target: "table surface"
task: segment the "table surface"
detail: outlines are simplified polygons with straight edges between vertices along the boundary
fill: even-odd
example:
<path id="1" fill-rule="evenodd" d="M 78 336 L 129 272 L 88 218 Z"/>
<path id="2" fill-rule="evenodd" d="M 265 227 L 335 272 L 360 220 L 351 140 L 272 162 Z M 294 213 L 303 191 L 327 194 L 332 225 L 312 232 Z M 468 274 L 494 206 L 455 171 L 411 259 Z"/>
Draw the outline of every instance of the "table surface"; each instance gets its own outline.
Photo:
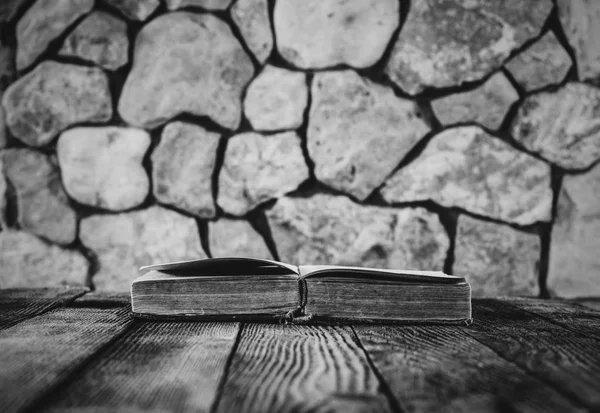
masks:
<path id="1" fill-rule="evenodd" d="M 600 312 L 565 301 L 533 299 L 482 299 L 473 301 L 474 322 L 471 326 L 391 325 L 303 326 L 272 324 L 204 322 L 151 322 L 131 319 L 128 295 L 95 294 L 76 289 L 0 290 L 0 411 L 50 411 L 261 412 L 328 412 L 537 411 L 541 412 L 600 411 Z"/>

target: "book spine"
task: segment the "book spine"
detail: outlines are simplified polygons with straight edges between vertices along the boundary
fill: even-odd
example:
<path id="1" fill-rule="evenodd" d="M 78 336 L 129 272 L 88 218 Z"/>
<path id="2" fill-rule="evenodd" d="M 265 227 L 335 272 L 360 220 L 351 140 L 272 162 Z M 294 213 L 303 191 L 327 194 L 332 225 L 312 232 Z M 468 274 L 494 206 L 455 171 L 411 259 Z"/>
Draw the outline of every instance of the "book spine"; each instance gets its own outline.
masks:
<path id="1" fill-rule="evenodd" d="M 304 321 L 306 321 L 312 317 L 305 315 L 305 309 L 308 297 L 308 293 L 306 280 L 303 278 L 298 278 L 298 304 L 296 309 L 291 310 L 286 313 L 281 317 L 280 322 L 287 324 L 291 324 Z"/>
<path id="2" fill-rule="evenodd" d="M 298 280 L 299 298 L 299 304 L 298 308 L 304 313 L 308 298 L 308 292 L 307 283 L 305 279 L 303 278 L 299 278 Z"/>

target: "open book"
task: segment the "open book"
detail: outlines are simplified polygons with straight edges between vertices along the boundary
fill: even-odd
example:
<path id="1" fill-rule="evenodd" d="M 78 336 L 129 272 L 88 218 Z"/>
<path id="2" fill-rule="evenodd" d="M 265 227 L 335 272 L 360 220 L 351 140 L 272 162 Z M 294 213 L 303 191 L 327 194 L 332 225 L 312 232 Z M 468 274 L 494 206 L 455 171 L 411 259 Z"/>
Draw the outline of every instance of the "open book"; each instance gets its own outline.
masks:
<path id="1" fill-rule="evenodd" d="M 246 258 L 216 258 L 145 266 L 140 269 L 141 276 L 134 280 L 131 287 L 132 309 L 134 316 L 146 318 L 197 318 L 207 320 L 282 320 L 290 322 L 312 319 L 337 321 L 344 320 L 358 321 L 425 322 L 457 323 L 471 321 L 471 289 L 465 279 L 440 272 L 389 270 L 338 266 L 296 266 L 274 261 Z"/>

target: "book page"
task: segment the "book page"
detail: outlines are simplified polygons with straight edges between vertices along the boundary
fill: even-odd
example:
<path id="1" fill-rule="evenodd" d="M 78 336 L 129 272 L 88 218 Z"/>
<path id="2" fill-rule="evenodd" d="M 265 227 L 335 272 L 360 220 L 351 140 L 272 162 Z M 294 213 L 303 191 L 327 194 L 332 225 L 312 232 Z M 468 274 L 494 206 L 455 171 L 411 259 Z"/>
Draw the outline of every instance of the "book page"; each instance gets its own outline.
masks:
<path id="1" fill-rule="evenodd" d="M 298 275 L 298 267 L 288 264 L 276 261 L 260 259 L 240 257 L 229 257 L 227 258 L 218 258 L 194 260 L 165 263 L 156 264 L 140 267 L 139 274 L 144 274 L 150 271 L 156 271 L 176 273 L 180 276 L 194 276 L 211 275 L 209 276 L 242 274 L 247 275 L 263 275 L 267 273 L 279 272 L 283 274 L 287 273 L 291 274 Z"/>
<path id="2" fill-rule="evenodd" d="M 440 271 L 399 270 L 371 268 L 365 267 L 339 266 L 329 265 L 303 265 L 298 267 L 301 278 L 316 277 L 331 277 L 370 278 L 388 278 L 395 279 L 399 281 L 418 282 L 461 282 L 466 280 L 464 278 L 446 274 Z"/>

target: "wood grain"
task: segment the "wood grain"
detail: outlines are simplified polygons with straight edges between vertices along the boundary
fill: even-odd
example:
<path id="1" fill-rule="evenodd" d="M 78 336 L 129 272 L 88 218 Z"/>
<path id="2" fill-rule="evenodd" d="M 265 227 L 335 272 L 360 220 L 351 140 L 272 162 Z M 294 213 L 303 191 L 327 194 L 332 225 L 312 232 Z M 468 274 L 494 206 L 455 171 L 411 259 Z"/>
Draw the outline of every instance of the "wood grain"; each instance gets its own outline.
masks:
<path id="1" fill-rule="evenodd" d="M 0 330 L 8 328 L 22 321 L 44 313 L 58 307 L 63 306 L 72 301 L 76 298 L 85 294 L 88 290 L 84 288 L 77 288 L 59 287 L 57 288 L 21 289 L 0 289 Z"/>
<path id="2" fill-rule="evenodd" d="M 505 359 L 513 362 L 542 380 L 581 403 L 593 409 L 600 409 L 600 387 L 599 383 L 600 373 L 600 341 L 595 338 L 563 327 L 530 312 L 524 311 L 501 301 L 488 299 L 490 300 L 473 300 L 474 323 L 464 330 L 470 335 L 495 351 Z"/>
<path id="3" fill-rule="evenodd" d="M 22 322 L 8 329 L 0 331 L 0 367 L 0 411 L 5 412 L 18 411 L 39 397 L 50 391 L 103 346 L 122 333 L 132 321 L 126 309 L 101 310 L 88 308 L 59 308 L 34 318 Z"/>
<path id="4" fill-rule="evenodd" d="M 208 412 L 215 398 L 216 393 L 238 333 L 239 323 L 144 322 L 137 320 L 132 329 L 110 346 L 96 359 L 54 392 L 54 397 L 44 402 L 38 410 L 55 412 L 77 410 L 183 412 Z"/>
<path id="5" fill-rule="evenodd" d="M 385 380 L 398 403 L 404 412 L 460 412 L 481 411 L 556 412 L 583 411 L 552 388 L 500 357 L 491 350 L 468 335 L 460 327 L 431 326 L 354 326 L 356 333 L 376 368 Z"/>
<path id="6" fill-rule="evenodd" d="M 469 327 L 364 325 L 349 327 L 250 324 L 241 329 L 238 323 L 148 322 L 131 320 L 128 295 L 96 294 L 75 299 L 74 290 L 64 296 L 47 290 L 0 290 L 0 326 L 12 319 L 10 326 L 0 331 L 0 412 L 24 411 L 63 411 L 247 412 L 350 412 L 393 411 L 411 412 L 434 411 L 600 411 L 600 345 L 598 312 L 563 301 L 529 299 L 473 300 L 474 324 Z"/>
<path id="7" fill-rule="evenodd" d="M 387 398 L 381 391 L 378 379 L 370 367 L 363 351 L 354 340 L 352 332 L 347 328 L 328 327 L 251 324 L 244 328 L 223 389 L 223 397 L 219 400 L 216 411 L 221 412 L 335 412 L 389 412 L 390 408 Z"/>
<path id="8" fill-rule="evenodd" d="M 131 308 L 131 296 L 129 292 L 114 292 L 110 293 L 106 292 L 90 292 L 76 299 L 69 305 L 72 307 L 91 307 L 100 308 L 123 307 Z"/>
<path id="9" fill-rule="evenodd" d="M 541 316 L 547 320 L 557 323 L 566 328 L 576 332 L 600 338 L 600 312 L 569 301 L 561 300 L 552 300 L 525 298 L 508 298 L 500 300 L 523 310 L 531 312 Z"/>

